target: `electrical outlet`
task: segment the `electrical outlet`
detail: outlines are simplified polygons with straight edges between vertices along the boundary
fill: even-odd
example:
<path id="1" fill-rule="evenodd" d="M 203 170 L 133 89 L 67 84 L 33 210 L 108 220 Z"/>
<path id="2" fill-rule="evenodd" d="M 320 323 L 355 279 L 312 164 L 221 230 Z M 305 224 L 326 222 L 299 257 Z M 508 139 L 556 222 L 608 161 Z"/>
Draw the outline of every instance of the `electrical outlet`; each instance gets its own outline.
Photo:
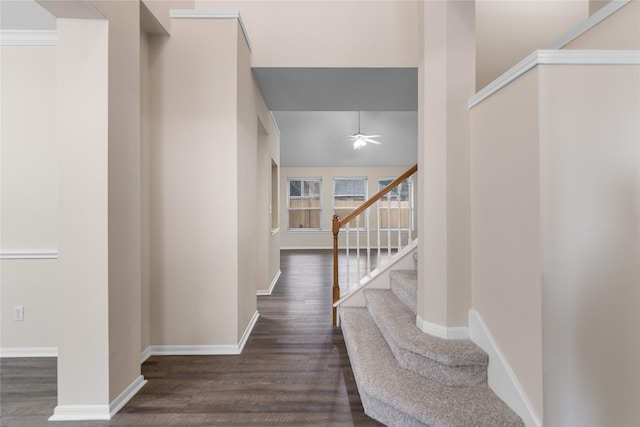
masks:
<path id="1" fill-rule="evenodd" d="M 18 305 L 20 306 L 14 306 L 13 309 L 13 320 L 16 321 L 24 321 L 24 306 Z"/>

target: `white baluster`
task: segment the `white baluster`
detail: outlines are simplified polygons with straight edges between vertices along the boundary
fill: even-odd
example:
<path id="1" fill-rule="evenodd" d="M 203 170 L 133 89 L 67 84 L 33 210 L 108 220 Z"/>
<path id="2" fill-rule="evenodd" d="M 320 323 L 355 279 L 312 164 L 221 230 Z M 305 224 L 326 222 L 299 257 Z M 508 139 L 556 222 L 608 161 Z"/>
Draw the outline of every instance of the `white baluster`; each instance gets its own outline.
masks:
<path id="1" fill-rule="evenodd" d="M 365 229 L 366 233 L 367 249 L 367 274 L 368 276 L 371 272 L 370 257 L 371 259 L 370 248 L 370 208 L 367 208 L 365 212 Z"/>
<path id="2" fill-rule="evenodd" d="M 356 283 L 356 286 L 359 282 L 361 277 L 360 270 L 360 215 L 359 215 L 355 217 L 356 223 L 356 275 L 357 273 L 355 285 Z"/>
<path id="3" fill-rule="evenodd" d="M 411 185 L 409 185 L 409 199 L 410 203 L 409 208 L 409 225 L 408 223 L 409 231 L 408 244 L 412 243 L 413 238 L 414 226 L 414 193 L 413 189 Z M 413 178 L 409 178 L 409 183 L 412 183 Z"/>
<path id="4" fill-rule="evenodd" d="M 401 199 L 401 195 L 402 183 L 400 183 L 397 188 L 398 192 L 398 234 L 397 238 L 398 244 L 398 252 L 400 251 L 402 247 L 401 230 L 401 220 L 402 214 Z"/>
<path id="5" fill-rule="evenodd" d="M 377 261 L 376 268 L 380 266 L 381 244 L 381 236 L 380 232 L 381 220 L 380 215 L 381 217 L 380 203 L 378 202 L 380 201 L 376 202 L 377 212 Z"/>
<path id="6" fill-rule="evenodd" d="M 347 223 L 345 228 L 346 238 L 345 247 L 346 245 L 346 289 L 349 290 L 350 288 L 350 273 L 349 244 L 349 238 L 350 230 L 349 223 Z"/>
<path id="7" fill-rule="evenodd" d="M 392 191 L 391 191 L 386 194 L 387 200 L 387 236 L 388 256 L 390 259 L 391 255 L 391 195 Z"/>

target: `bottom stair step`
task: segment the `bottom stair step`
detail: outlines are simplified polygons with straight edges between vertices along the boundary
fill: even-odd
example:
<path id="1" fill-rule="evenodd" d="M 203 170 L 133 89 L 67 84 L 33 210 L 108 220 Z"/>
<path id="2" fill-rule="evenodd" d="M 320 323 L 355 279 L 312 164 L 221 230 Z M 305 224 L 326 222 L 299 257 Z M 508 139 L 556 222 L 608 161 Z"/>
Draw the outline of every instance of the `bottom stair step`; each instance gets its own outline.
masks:
<path id="1" fill-rule="evenodd" d="M 521 419 L 485 385 L 455 387 L 446 386 L 404 369 L 399 366 L 386 342 L 366 308 L 341 308 L 340 313 L 342 329 L 352 367 L 365 412 L 373 418 L 389 426 L 424 426 L 445 427 L 450 426 L 499 427 L 525 426 Z"/>

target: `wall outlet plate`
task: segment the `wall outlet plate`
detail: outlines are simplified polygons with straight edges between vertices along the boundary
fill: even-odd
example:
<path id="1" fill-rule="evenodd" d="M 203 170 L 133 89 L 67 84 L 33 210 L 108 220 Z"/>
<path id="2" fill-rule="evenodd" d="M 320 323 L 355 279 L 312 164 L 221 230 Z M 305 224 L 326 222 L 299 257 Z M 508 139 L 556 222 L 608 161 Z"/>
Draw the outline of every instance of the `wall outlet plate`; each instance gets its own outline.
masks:
<path id="1" fill-rule="evenodd" d="M 13 307 L 13 320 L 16 321 L 24 321 L 24 306 L 20 305 L 17 305 Z"/>

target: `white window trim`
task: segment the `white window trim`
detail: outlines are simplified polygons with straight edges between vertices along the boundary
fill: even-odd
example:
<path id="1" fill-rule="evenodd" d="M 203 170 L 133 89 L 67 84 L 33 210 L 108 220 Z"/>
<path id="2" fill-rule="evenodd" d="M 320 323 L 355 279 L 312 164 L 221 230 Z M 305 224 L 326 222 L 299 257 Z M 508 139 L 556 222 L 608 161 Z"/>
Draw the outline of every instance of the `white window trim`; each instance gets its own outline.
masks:
<path id="1" fill-rule="evenodd" d="M 287 205 L 287 232 L 307 232 L 311 231 L 316 232 L 322 230 L 322 219 L 323 203 L 322 184 L 323 180 L 322 177 L 287 177 L 287 197 L 286 201 Z M 314 208 L 306 209 L 298 208 L 298 209 L 290 207 L 290 202 L 291 198 L 290 193 L 290 181 L 319 181 L 320 185 L 320 209 L 312 209 Z M 320 219 L 318 228 L 291 228 L 290 223 L 289 212 L 293 210 L 320 210 Z"/>

